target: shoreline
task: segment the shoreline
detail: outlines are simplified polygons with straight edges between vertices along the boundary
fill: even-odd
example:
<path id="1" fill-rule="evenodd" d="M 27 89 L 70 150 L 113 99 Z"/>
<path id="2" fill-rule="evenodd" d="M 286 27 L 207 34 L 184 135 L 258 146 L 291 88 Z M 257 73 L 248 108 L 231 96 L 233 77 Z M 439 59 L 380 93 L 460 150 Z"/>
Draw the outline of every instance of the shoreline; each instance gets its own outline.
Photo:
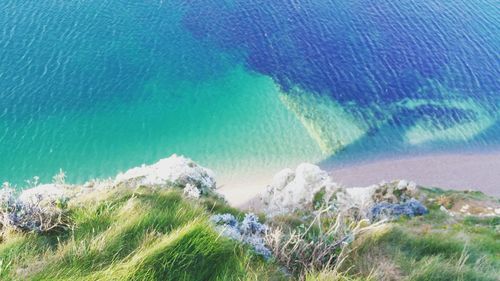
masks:
<path id="1" fill-rule="evenodd" d="M 332 168 L 325 168 L 334 181 L 346 187 L 365 187 L 385 181 L 389 181 L 401 179 L 413 181 L 422 186 L 436 187 L 453 190 L 477 190 L 491 196 L 500 196 L 500 150 L 486 152 L 473 152 L 433 153 L 415 156 L 406 156 L 374 160 L 358 163 L 354 163 Z M 239 207 L 246 207 L 253 206 L 257 197 L 272 181 L 273 177 L 279 170 L 270 173 L 247 176 L 240 180 L 221 181 L 221 186 L 217 191 L 223 194 L 231 205 Z"/>

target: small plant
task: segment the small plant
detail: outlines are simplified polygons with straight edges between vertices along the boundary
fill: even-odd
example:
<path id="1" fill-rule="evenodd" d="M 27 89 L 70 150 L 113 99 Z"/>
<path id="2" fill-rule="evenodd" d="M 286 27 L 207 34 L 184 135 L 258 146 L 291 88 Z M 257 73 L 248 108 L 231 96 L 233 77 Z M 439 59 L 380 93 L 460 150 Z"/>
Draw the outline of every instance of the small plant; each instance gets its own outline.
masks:
<path id="1" fill-rule="evenodd" d="M 40 178 L 38 176 L 34 176 L 32 179 L 28 180 L 25 181 L 29 187 L 35 187 L 39 185 L 40 183 Z"/>
<path id="2" fill-rule="evenodd" d="M 54 175 L 53 178 L 53 183 L 59 185 L 65 185 L 66 181 L 66 174 L 61 168 L 58 173 L 59 174 Z"/>
<path id="3" fill-rule="evenodd" d="M 453 199 L 451 197 L 443 195 L 440 196 L 436 198 L 436 203 L 441 206 L 443 206 L 447 209 L 451 209 L 453 206 Z"/>
<path id="4" fill-rule="evenodd" d="M 322 206 L 325 202 L 325 198 L 326 192 L 325 188 L 322 188 L 322 189 L 315 193 L 313 199 L 313 208 L 318 209 L 322 207 Z"/>

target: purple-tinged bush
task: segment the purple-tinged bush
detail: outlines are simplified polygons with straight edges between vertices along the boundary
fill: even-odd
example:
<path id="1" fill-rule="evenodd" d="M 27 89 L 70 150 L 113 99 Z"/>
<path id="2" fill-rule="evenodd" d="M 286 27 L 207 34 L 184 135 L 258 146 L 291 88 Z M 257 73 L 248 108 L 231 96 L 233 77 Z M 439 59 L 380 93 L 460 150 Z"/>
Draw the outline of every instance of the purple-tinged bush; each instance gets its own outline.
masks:
<path id="1" fill-rule="evenodd" d="M 247 213 L 249 214 L 246 214 L 243 220 L 240 225 L 240 231 L 244 234 L 252 235 L 253 234 L 265 234 L 268 228 L 266 225 L 259 223 L 258 218 L 255 214 L 251 213 Z"/>
<path id="2" fill-rule="evenodd" d="M 407 216 L 411 217 L 423 215 L 429 212 L 427 209 L 422 203 L 417 200 L 412 198 L 412 199 L 406 201 L 401 203 L 393 203 L 383 202 L 375 204 L 372 208 L 370 213 L 372 220 L 378 220 L 382 218 L 396 218 L 402 216 Z"/>
<path id="3" fill-rule="evenodd" d="M 67 225 L 64 221 L 64 211 L 62 206 L 65 206 L 65 202 L 64 198 L 53 200 L 48 203 L 41 204 L 41 202 L 47 202 L 40 193 L 35 199 L 36 200 L 26 201 L 20 200 L 16 195 L 15 190 L 4 184 L 3 188 L 0 191 L 0 230 L 4 231 L 7 229 L 11 229 L 19 231 L 33 232 L 46 232 L 59 227 L 63 227 Z"/>
<path id="4" fill-rule="evenodd" d="M 264 240 L 264 236 L 269 228 L 265 225 L 260 223 L 255 215 L 251 213 L 245 215 L 245 217 L 240 224 L 238 221 L 233 215 L 227 213 L 225 214 L 218 214 L 211 217 L 212 222 L 215 223 L 216 227 L 221 234 L 231 239 L 242 242 L 251 246 L 254 252 L 262 256 L 267 259 L 271 258 L 271 251 L 266 246 Z"/>
<path id="5" fill-rule="evenodd" d="M 211 219 L 216 225 L 228 225 L 232 227 L 236 227 L 238 226 L 238 222 L 234 216 L 231 214 L 228 213 L 224 214 L 217 214 L 212 216 Z"/>

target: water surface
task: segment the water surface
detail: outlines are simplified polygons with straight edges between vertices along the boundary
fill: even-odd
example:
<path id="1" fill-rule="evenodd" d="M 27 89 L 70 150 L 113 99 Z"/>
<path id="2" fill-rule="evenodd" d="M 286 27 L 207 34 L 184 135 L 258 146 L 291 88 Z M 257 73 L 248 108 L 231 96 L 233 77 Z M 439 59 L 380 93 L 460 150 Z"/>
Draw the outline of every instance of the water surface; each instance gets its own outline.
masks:
<path id="1" fill-rule="evenodd" d="M 240 175 L 272 171 L 304 161 L 351 161 L 369 156 L 378 157 L 389 154 L 404 155 L 431 151 L 491 149 L 500 145 L 500 6 L 496 0 L 350 1 L 270 1 L 160 0 L 138 1 L 97 0 L 55 1 L 3 0 L 0 4 L 0 179 L 18 184 L 35 175 L 47 182 L 61 167 L 68 172 L 69 180 L 81 182 L 96 177 L 107 177 L 127 168 L 156 161 L 173 153 L 184 154 L 214 169 L 223 177 L 236 178 Z"/>

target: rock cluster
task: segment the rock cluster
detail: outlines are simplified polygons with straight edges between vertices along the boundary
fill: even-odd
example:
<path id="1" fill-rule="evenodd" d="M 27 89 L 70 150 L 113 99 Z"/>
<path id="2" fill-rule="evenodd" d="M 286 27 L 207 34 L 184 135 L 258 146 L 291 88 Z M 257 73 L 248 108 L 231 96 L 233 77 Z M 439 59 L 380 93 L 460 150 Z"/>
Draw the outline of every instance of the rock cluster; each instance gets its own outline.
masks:
<path id="1" fill-rule="evenodd" d="M 208 194 L 215 190 L 216 184 L 214 173 L 210 170 L 199 165 L 190 159 L 182 156 L 174 155 L 168 158 L 162 159 L 156 163 L 151 165 L 143 165 L 139 167 L 133 168 L 123 173 L 118 174 L 114 181 L 114 186 L 125 186 L 129 187 L 146 186 L 175 187 L 184 188 L 188 185 L 194 186 L 199 189 L 201 194 Z"/>
<path id="2" fill-rule="evenodd" d="M 86 193 L 98 190 L 120 187 L 125 187 L 134 188 L 140 186 L 152 186 L 168 188 L 179 188 L 183 189 L 186 196 L 194 198 L 198 198 L 203 194 L 210 194 L 216 189 L 216 182 L 214 174 L 212 171 L 197 164 L 190 159 L 173 154 L 171 157 L 163 159 L 152 165 L 144 165 L 130 169 L 123 173 L 118 174 L 114 180 L 93 180 L 81 185 L 70 185 L 60 181 L 49 184 L 45 184 L 37 185 L 31 188 L 25 189 L 19 195 L 18 200 L 38 204 L 46 202 L 53 202 L 62 198 L 66 199 L 70 199 Z M 6 182 L 4 186 L 9 185 Z"/>
<path id="3" fill-rule="evenodd" d="M 63 198 L 72 198 L 73 194 L 76 190 L 70 186 L 57 184 L 43 184 L 22 191 L 19 196 L 18 199 L 24 202 L 31 203 L 40 204 L 44 204 L 52 202 L 59 200 Z"/>
<path id="4" fill-rule="evenodd" d="M 302 163 L 294 170 L 286 169 L 279 172 L 274 178 L 272 183 L 261 196 L 266 214 L 271 217 L 277 215 L 284 214 L 298 210 L 305 210 L 317 207 L 317 200 L 321 199 L 321 204 L 326 204 L 340 210 L 350 213 L 354 212 L 358 216 L 369 218 L 379 217 L 381 213 L 388 214 L 394 217 L 402 215 L 420 215 L 425 213 L 424 206 L 414 199 L 417 194 L 417 187 L 415 183 L 402 180 L 390 182 L 383 182 L 379 184 L 366 187 L 342 188 L 334 182 L 327 172 L 312 164 Z"/>
<path id="5" fill-rule="evenodd" d="M 312 164 L 304 163 L 298 166 L 295 170 L 289 169 L 285 169 L 276 174 L 272 182 L 261 197 L 266 213 L 271 216 L 278 214 L 282 214 L 299 209 L 309 207 L 313 202 L 315 196 L 319 193 L 323 193 L 322 197 L 326 200 L 332 196 L 339 188 L 337 184 L 333 182 L 326 171 L 321 170 L 318 166 Z"/>
<path id="6" fill-rule="evenodd" d="M 54 177 L 54 184 L 38 184 L 38 178 L 35 177 L 34 187 L 22 190 L 19 195 L 8 183 L 4 183 L 0 192 L 0 225 L 28 231 L 37 231 L 42 232 L 56 224 L 54 218 L 58 220 L 63 211 L 61 207 L 71 199 L 90 192 L 119 187 L 134 188 L 140 186 L 146 186 L 166 188 L 181 188 L 186 197 L 193 198 L 198 198 L 202 195 L 211 194 L 216 189 L 216 181 L 212 171 L 200 166 L 191 160 L 182 156 L 172 155 L 171 157 L 163 159 L 152 165 L 143 165 L 118 174 L 114 180 L 94 180 L 81 185 L 70 185 L 65 183 L 65 176 L 63 171 Z"/>
<path id="7" fill-rule="evenodd" d="M 374 202 L 379 202 L 398 203 L 414 197 L 417 191 L 417 185 L 413 182 L 409 182 L 405 180 L 400 180 L 386 183 L 382 183 L 376 186 L 373 193 L 372 198 Z"/>

